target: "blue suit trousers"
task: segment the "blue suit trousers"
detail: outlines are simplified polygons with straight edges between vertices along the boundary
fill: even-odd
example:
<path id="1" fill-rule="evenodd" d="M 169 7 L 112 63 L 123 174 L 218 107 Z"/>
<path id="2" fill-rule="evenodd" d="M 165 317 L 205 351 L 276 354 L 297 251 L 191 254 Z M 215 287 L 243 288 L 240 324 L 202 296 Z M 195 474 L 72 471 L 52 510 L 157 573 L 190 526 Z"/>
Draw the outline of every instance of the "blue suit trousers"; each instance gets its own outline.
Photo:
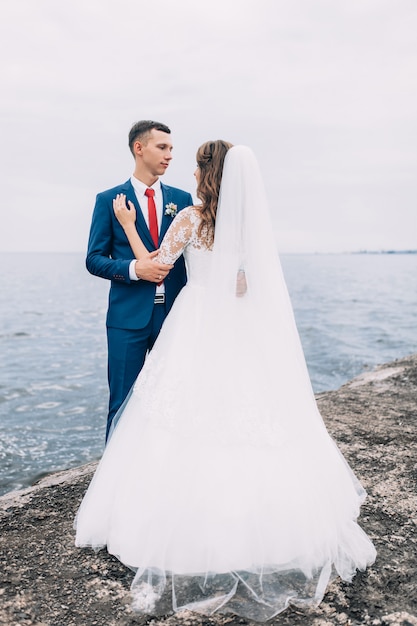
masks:
<path id="1" fill-rule="evenodd" d="M 149 323 L 143 329 L 128 329 L 107 327 L 108 359 L 108 378 L 110 394 L 106 433 L 106 442 L 112 421 L 118 410 L 123 403 L 141 370 L 144 364 L 147 353 L 153 346 L 166 316 L 166 304 L 155 304 Z"/>

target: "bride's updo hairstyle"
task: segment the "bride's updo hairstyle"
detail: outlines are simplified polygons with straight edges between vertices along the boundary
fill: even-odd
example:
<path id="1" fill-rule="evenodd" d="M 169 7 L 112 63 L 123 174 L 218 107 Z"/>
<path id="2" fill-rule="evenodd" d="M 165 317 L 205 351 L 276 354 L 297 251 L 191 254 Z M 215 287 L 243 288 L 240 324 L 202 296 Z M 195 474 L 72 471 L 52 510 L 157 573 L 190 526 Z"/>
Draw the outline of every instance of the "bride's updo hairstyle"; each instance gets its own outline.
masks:
<path id="1" fill-rule="evenodd" d="M 197 187 L 197 196 L 202 202 L 200 209 L 202 220 L 199 227 L 198 235 L 206 239 L 207 243 L 211 245 L 213 241 L 216 216 L 220 187 L 222 177 L 224 160 L 227 152 L 234 144 L 221 140 L 205 142 L 198 150 L 196 158 L 200 173 L 199 181 Z"/>

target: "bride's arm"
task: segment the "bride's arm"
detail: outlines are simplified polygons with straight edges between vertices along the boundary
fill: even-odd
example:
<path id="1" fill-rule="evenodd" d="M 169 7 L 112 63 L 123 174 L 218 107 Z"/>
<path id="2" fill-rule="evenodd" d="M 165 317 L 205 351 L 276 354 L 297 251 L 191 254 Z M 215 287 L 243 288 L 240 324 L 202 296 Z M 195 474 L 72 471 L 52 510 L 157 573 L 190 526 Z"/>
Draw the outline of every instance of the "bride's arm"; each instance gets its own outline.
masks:
<path id="1" fill-rule="evenodd" d="M 142 258 L 151 254 L 154 261 L 171 267 L 181 254 L 188 243 L 191 237 L 195 220 L 195 216 L 185 211 L 181 211 L 176 217 L 170 226 L 157 253 L 149 253 L 139 236 L 135 227 L 136 215 L 136 210 L 132 202 L 128 200 L 129 208 L 126 205 L 126 196 L 123 194 L 118 194 L 113 202 L 113 207 L 116 218 L 122 226 L 124 230 L 136 259 Z"/>
<path id="2" fill-rule="evenodd" d="M 122 226 L 124 230 L 135 257 L 138 260 L 145 256 L 149 256 L 149 252 L 144 245 L 138 234 L 135 226 L 136 216 L 136 210 L 132 202 L 128 200 L 129 210 L 126 206 L 126 196 L 123 194 L 118 194 L 113 202 L 113 208 L 116 218 Z"/>
<path id="3" fill-rule="evenodd" d="M 172 264 L 178 259 L 191 239 L 198 223 L 198 214 L 191 206 L 180 211 L 176 216 L 164 237 L 159 250 L 156 260 L 161 263 Z"/>

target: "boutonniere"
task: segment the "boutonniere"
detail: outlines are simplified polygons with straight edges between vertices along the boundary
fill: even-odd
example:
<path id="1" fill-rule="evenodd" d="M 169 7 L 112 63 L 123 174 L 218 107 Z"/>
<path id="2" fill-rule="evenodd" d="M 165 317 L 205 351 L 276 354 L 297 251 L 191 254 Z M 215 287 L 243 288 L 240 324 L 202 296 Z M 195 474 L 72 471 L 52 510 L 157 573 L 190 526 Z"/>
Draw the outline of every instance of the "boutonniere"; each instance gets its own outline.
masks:
<path id="1" fill-rule="evenodd" d="M 165 206 L 165 215 L 168 215 L 172 217 L 173 218 L 176 216 L 178 209 L 177 205 L 171 202 L 166 205 Z"/>

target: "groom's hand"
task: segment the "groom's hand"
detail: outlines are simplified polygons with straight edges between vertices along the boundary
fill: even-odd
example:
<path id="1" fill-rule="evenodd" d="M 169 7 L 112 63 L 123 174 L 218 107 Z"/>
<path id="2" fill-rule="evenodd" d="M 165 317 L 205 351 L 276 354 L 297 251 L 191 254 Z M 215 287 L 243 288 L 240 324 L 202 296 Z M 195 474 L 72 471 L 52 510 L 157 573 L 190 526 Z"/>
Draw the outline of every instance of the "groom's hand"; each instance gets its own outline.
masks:
<path id="1" fill-rule="evenodd" d="M 173 265 L 168 265 L 156 262 L 153 260 L 157 255 L 159 251 L 155 251 L 135 262 L 135 271 L 138 278 L 144 280 L 157 283 L 163 282 L 169 272 L 173 267 Z"/>

